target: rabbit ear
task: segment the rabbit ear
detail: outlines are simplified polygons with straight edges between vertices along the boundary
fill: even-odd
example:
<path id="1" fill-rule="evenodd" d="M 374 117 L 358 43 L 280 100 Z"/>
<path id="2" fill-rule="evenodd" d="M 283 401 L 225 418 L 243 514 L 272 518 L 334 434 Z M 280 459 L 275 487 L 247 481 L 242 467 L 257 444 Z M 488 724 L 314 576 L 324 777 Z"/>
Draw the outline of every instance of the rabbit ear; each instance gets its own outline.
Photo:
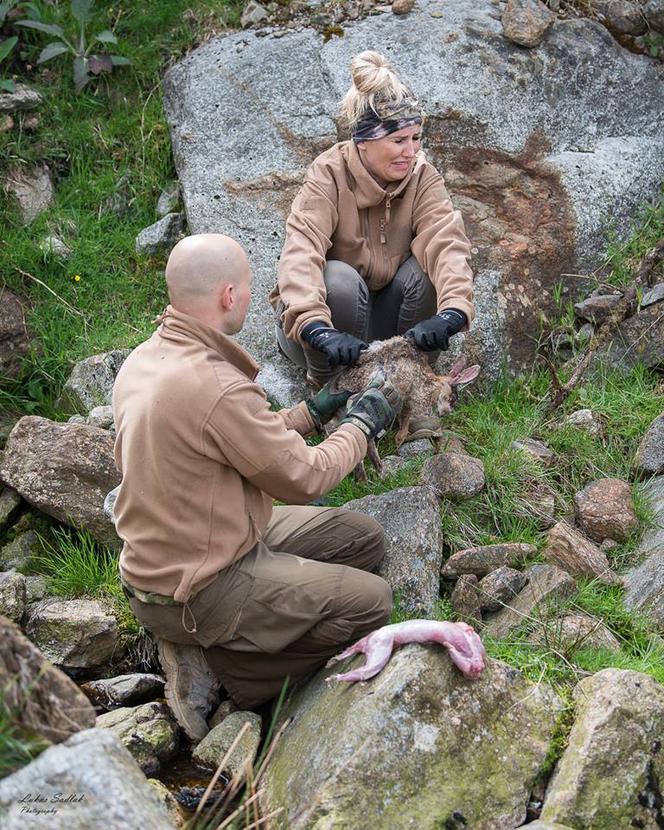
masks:
<path id="1" fill-rule="evenodd" d="M 449 370 L 449 374 L 450 378 L 454 378 L 461 373 L 466 366 L 467 360 L 466 356 L 462 354 L 453 365 Z"/>
<path id="2" fill-rule="evenodd" d="M 480 365 L 475 365 L 466 369 L 458 375 L 450 377 L 450 384 L 455 385 L 466 384 L 476 379 L 480 371 Z"/>

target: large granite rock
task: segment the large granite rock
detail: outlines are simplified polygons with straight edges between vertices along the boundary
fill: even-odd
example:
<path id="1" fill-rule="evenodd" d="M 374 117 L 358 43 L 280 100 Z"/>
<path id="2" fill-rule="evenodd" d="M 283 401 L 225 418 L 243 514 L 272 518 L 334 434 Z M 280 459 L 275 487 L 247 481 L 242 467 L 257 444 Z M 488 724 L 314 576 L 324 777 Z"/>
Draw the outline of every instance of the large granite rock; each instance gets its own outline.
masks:
<path id="1" fill-rule="evenodd" d="M 602 259 L 608 225 L 625 235 L 638 208 L 657 192 L 664 173 L 664 68 L 652 60 L 625 52 L 599 23 L 584 19 L 557 20 L 536 49 L 527 50 L 506 41 L 492 0 L 421 0 L 406 18 L 387 12 L 344 24 L 344 37 L 327 39 L 312 29 L 279 33 L 243 31 L 209 41 L 171 69 L 164 78 L 165 107 L 191 232 L 225 232 L 237 238 L 249 252 L 255 279 L 254 298 L 241 340 L 263 362 L 273 362 L 276 370 L 289 375 L 293 370 L 276 352 L 271 311 L 265 299 L 275 280 L 287 212 L 309 161 L 338 138 L 337 104 L 350 84 L 349 61 L 369 44 L 391 58 L 420 97 L 429 117 L 426 139 L 427 156 L 444 171 L 455 205 L 462 211 L 475 252 L 477 320 L 463 347 L 473 361 L 482 365 L 484 378 L 496 377 L 504 361 L 513 369 L 531 365 L 540 313 L 556 314 L 553 290 L 562 273 L 589 273 Z M 588 292 L 582 280 L 562 277 L 571 300 Z"/>
<path id="2" fill-rule="evenodd" d="M 635 555 L 645 557 L 639 565 L 631 569 L 624 577 L 625 593 L 624 602 L 628 608 L 645 613 L 664 634 L 664 476 L 659 476 L 644 486 L 644 494 L 650 501 L 653 512 L 654 527 L 644 533 Z"/>
<path id="3" fill-rule="evenodd" d="M 659 828 L 662 823 L 662 790 L 664 786 L 664 765 L 662 761 L 662 737 L 664 733 L 664 687 L 647 674 L 616 669 L 605 669 L 581 681 L 575 689 L 576 716 L 566 748 L 548 788 L 541 817 L 545 820 L 557 822 L 577 828 Z"/>
<path id="4" fill-rule="evenodd" d="M 4 704 L 11 711 L 15 725 L 29 734 L 36 735 L 44 741 L 50 743 L 58 743 L 68 738 L 77 731 L 94 726 L 95 714 L 93 707 L 76 685 L 62 672 L 48 663 L 40 651 L 21 632 L 17 626 L 4 617 L 0 617 L 0 686 L 3 691 Z"/>
<path id="5" fill-rule="evenodd" d="M 87 529 L 98 541 L 116 546 L 118 539 L 112 524 L 102 511 L 105 495 L 120 482 L 120 475 L 115 465 L 113 452 L 114 437 L 107 431 L 83 425 L 56 423 L 42 417 L 26 416 L 17 423 L 9 437 L 0 469 L 0 478 L 20 493 L 26 501 L 62 522 Z"/>
<path id="6" fill-rule="evenodd" d="M 431 613 L 434 603 L 438 596 L 440 566 L 442 557 L 442 538 L 440 522 L 440 505 L 434 493 L 426 487 L 408 487 L 394 490 L 378 496 L 369 496 L 348 502 L 344 507 L 364 513 L 377 520 L 385 530 L 386 544 L 386 554 L 377 572 L 390 584 L 394 593 L 399 595 L 402 608 L 410 612 L 425 616 Z"/>
<path id="7" fill-rule="evenodd" d="M 0 824 L 4 830 L 89 830 L 96 828 L 107 830 L 127 830 L 134 827 L 143 830 L 174 830 L 172 824 L 160 800 L 131 756 L 116 736 L 107 730 L 88 729 L 70 738 L 66 742 L 48 749 L 29 765 L 0 782 Z"/>
<path id="8" fill-rule="evenodd" d="M 528 684 L 518 671 L 502 663 L 492 661 L 478 681 L 466 681 L 443 652 L 435 646 L 408 645 L 396 652 L 382 673 L 367 683 L 326 685 L 325 676 L 333 670 L 320 672 L 294 699 L 284 715 L 294 717 L 278 745 L 267 772 L 264 809 L 284 808 L 275 821 L 277 827 L 298 830 L 341 827 L 393 830 L 471 827 L 475 830 L 511 830 L 524 821 L 531 786 L 545 758 L 562 703 L 549 686 Z"/>
<path id="9" fill-rule="evenodd" d="M 29 342 L 25 323 L 23 307 L 18 297 L 3 286 L 0 290 L 0 376 L 13 378 L 18 375 L 22 360 L 29 348 Z"/>
<path id="10" fill-rule="evenodd" d="M 87 413 L 95 407 L 112 404 L 112 393 L 115 379 L 123 363 L 130 353 L 131 349 L 118 349 L 88 357 L 75 364 L 69 377 L 65 384 L 61 397 L 58 403 L 61 408 L 83 413 Z"/>
<path id="11" fill-rule="evenodd" d="M 105 664 L 114 654 L 118 645 L 119 630 L 115 617 L 97 600 L 76 599 L 43 602 L 31 610 L 26 627 L 26 632 L 30 638 L 40 649 L 46 658 L 55 664 L 68 669 L 93 668 Z"/>

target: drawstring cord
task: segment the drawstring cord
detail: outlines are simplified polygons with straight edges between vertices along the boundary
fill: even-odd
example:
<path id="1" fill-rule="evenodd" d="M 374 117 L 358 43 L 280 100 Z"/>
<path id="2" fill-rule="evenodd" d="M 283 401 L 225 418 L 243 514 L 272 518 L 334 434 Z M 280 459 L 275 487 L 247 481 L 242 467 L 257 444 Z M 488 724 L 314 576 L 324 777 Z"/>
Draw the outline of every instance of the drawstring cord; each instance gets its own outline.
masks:
<path id="1" fill-rule="evenodd" d="M 188 634 L 192 634 L 197 632 L 197 626 L 196 621 L 191 608 L 188 601 L 185 601 L 183 605 L 182 615 L 181 619 L 182 625 L 184 629 Z M 188 628 L 185 619 L 185 615 L 187 611 L 193 624 L 192 629 Z"/>

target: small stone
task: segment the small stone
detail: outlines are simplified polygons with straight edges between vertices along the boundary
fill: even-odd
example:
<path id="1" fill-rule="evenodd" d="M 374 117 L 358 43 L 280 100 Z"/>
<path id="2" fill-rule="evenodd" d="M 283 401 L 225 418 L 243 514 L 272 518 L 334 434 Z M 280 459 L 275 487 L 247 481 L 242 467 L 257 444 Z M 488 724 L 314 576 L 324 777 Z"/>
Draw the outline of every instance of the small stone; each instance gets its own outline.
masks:
<path id="1" fill-rule="evenodd" d="M 639 522 L 633 508 L 631 486 L 626 482 L 619 479 L 607 478 L 592 482 L 574 496 L 576 519 L 582 531 L 598 543 L 608 538 L 621 543 L 627 541 L 631 533 L 638 528 Z"/>
<path id="2" fill-rule="evenodd" d="M 650 28 L 654 31 L 660 34 L 664 34 L 664 0 L 648 0 L 643 8 L 643 13 Z"/>
<path id="3" fill-rule="evenodd" d="M 264 6 L 254 0 L 249 0 L 242 13 L 240 21 L 242 28 L 247 28 L 258 24 L 267 19 L 269 15 Z"/>
<path id="4" fill-rule="evenodd" d="M 533 617 L 538 610 L 544 608 L 553 600 L 561 600 L 569 598 L 576 590 L 575 580 L 562 569 L 551 565 L 533 565 L 526 572 L 528 583 L 510 604 L 486 619 L 485 633 L 493 638 L 504 639 L 514 632 L 529 618 Z"/>
<path id="5" fill-rule="evenodd" d="M 37 533 L 33 530 L 29 530 L 22 533 L 18 533 L 11 542 L 7 543 L 0 551 L 0 568 L 7 570 L 14 569 L 27 569 L 34 557 L 39 555 L 41 548 Z"/>
<path id="6" fill-rule="evenodd" d="M 641 476 L 661 475 L 664 471 L 664 413 L 662 413 L 649 426 L 637 450 L 634 462 L 635 471 Z"/>
<path id="7" fill-rule="evenodd" d="M 611 569 L 605 554 L 594 544 L 565 521 L 560 521 L 549 530 L 547 537 L 547 544 L 543 552 L 547 559 L 558 565 L 572 575 L 596 578 L 607 584 L 617 584 L 621 581 Z"/>
<path id="8" fill-rule="evenodd" d="M 113 427 L 114 422 L 112 406 L 108 405 L 94 407 L 89 413 L 87 419 L 87 423 L 91 426 L 103 429 L 108 429 Z"/>
<path id="9" fill-rule="evenodd" d="M 152 700 L 163 695 L 164 685 L 164 678 L 158 675 L 137 673 L 122 675 L 112 678 L 90 681 L 81 685 L 81 688 L 94 705 L 109 709 L 119 706 L 130 706 Z"/>
<path id="10" fill-rule="evenodd" d="M 619 547 L 618 543 L 612 539 L 604 539 L 601 543 L 599 547 L 602 552 L 607 553 Z"/>
<path id="11" fill-rule="evenodd" d="M 23 360 L 30 348 L 30 343 L 26 326 L 23 305 L 19 297 L 8 290 L 2 285 L 0 289 L 0 376 L 8 378 L 16 378 L 21 370 Z"/>
<path id="12" fill-rule="evenodd" d="M 54 235 L 49 235 L 42 240 L 39 244 L 40 250 L 46 255 L 50 255 L 56 257 L 65 259 L 70 257 L 73 251 L 58 237 Z"/>
<path id="13" fill-rule="evenodd" d="M 5 133 L 10 131 L 14 126 L 14 119 L 8 114 L 0 115 L 0 133 Z"/>
<path id="14" fill-rule="evenodd" d="M 19 510 L 22 500 L 19 494 L 12 487 L 4 487 L 0 492 L 0 532 L 4 531 L 11 525 Z"/>
<path id="15" fill-rule="evenodd" d="M 178 746 L 178 727 L 166 704 L 153 701 L 136 707 L 122 708 L 100 715 L 96 720 L 96 727 L 111 730 L 128 750 L 146 775 L 153 775 L 160 769 L 161 764 L 171 759 L 176 753 Z"/>
<path id="16" fill-rule="evenodd" d="M 192 757 L 195 763 L 210 769 L 216 769 L 245 723 L 250 725 L 228 760 L 224 769 L 232 777 L 236 775 L 244 778 L 246 764 L 253 765 L 260 741 L 261 723 L 261 717 L 254 712 L 242 711 L 236 711 L 231 713 L 202 740 L 193 750 Z"/>
<path id="17" fill-rule="evenodd" d="M 594 335 L 595 329 L 592 323 L 586 322 L 580 328 L 577 332 L 576 336 L 576 340 L 579 345 L 586 345 L 591 340 Z"/>
<path id="18" fill-rule="evenodd" d="M 572 413 L 565 419 L 565 423 L 583 430 L 593 436 L 598 436 L 602 434 L 603 430 L 603 426 L 599 417 L 589 409 L 581 409 Z"/>
<path id="19" fill-rule="evenodd" d="M 550 620 L 536 628 L 529 639 L 536 644 L 543 644 L 565 654 L 570 654 L 578 650 L 590 648 L 616 652 L 620 650 L 620 644 L 618 640 L 600 620 L 584 614 L 573 614 Z"/>
<path id="20" fill-rule="evenodd" d="M 229 698 L 221 702 L 217 709 L 208 722 L 210 729 L 214 729 L 218 725 L 233 712 L 237 711 L 238 709 L 237 705 Z"/>
<path id="21" fill-rule="evenodd" d="M 41 214 L 49 208 L 53 201 L 54 196 L 50 173 L 47 166 L 43 164 L 32 168 L 26 169 L 15 167 L 10 169 L 4 184 L 6 191 L 14 196 L 18 202 L 24 225 L 30 224 Z"/>
<path id="22" fill-rule="evenodd" d="M 12 621 L 17 623 L 21 622 L 26 606 L 26 592 L 25 577 L 21 574 L 14 571 L 0 573 L 0 613 Z"/>
<path id="23" fill-rule="evenodd" d="M 641 302 L 641 307 L 646 307 L 664 300 L 664 283 L 659 283 L 643 295 Z"/>
<path id="24" fill-rule="evenodd" d="M 167 254 L 184 235 L 185 221 L 183 213 L 169 213 L 164 217 L 140 232 L 136 239 L 135 249 L 137 253 L 150 256 L 162 253 Z"/>
<path id="25" fill-rule="evenodd" d="M 73 600 L 59 600 L 31 610 L 26 629 L 26 633 L 48 660 L 56 665 L 66 668 L 92 668 L 100 666 L 107 662 L 117 650 L 119 633 L 116 619 L 96 600 L 77 599 Z"/>
<path id="26" fill-rule="evenodd" d="M 620 302 L 621 302 L 623 294 L 610 294 L 592 295 L 584 300 L 574 305 L 574 310 L 576 317 L 599 326 L 605 321 Z"/>
<path id="27" fill-rule="evenodd" d="M 415 3 L 415 0 L 393 0 L 391 7 L 394 14 L 399 15 L 404 15 L 410 13 L 414 7 Z"/>
<path id="28" fill-rule="evenodd" d="M 537 46 L 541 41 L 546 31 L 556 18 L 540 0 L 507 0 L 507 4 L 502 16 L 503 34 L 509 40 L 519 45 L 531 48 Z"/>
<path id="29" fill-rule="evenodd" d="M 23 84 L 16 84 L 14 92 L 4 92 L 0 93 L 0 113 L 12 113 L 34 109 L 42 103 L 42 97 L 40 93 Z"/>
<path id="30" fill-rule="evenodd" d="M 429 486 L 442 497 L 454 500 L 463 500 L 471 498 L 479 493 L 485 487 L 484 467 L 482 461 L 473 457 L 456 453 L 440 453 L 430 458 L 425 461 L 420 474 L 421 483 Z"/>
<path id="31" fill-rule="evenodd" d="M 436 443 L 439 452 L 453 452 L 459 454 L 468 454 L 461 438 L 454 433 L 448 430 L 443 430 L 440 437 Z"/>
<path id="32" fill-rule="evenodd" d="M 36 602 L 47 596 L 48 592 L 48 578 L 43 575 L 38 574 L 34 575 L 28 575 L 25 577 L 26 589 L 26 605 Z"/>
<path id="33" fill-rule="evenodd" d="M 408 460 L 395 455 L 391 455 L 381 459 L 382 463 L 382 471 L 380 474 L 380 479 L 385 479 L 395 474 L 405 466 L 408 464 Z"/>
<path id="34" fill-rule="evenodd" d="M 432 450 L 432 445 L 430 440 L 426 438 L 416 440 L 404 443 L 397 449 L 396 453 L 400 458 L 407 459 L 419 458 L 425 454 L 431 454 Z"/>
<path id="35" fill-rule="evenodd" d="M 481 609 L 481 597 L 477 590 L 477 586 L 479 581 L 477 576 L 473 574 L 467 574 L 459 577 L 453 590 L 450 599 L 453 610 L 458 617 L 465 622 L 471 625 L 475 625 L 481 622 L 482 618 Z"/>
<path id="36" fill-rule="evenodd" d="M 158 199 L 156 211 L 158 217 L 162 218 L 169 214 L 177 211 L 181 199 L 179 183 L 175 182 L 163 190 Z"/>
<path id="37" fill-rule="evenodd" d="M 609 30 L 616 33 L 634 36 L 642 35 L 646 32 L 648 27 L 641 4 L 627 0 L 595 0 L 595 11 L 600 14 Z"/>
<path id="38" fill-rule="evenodd" d="M 509 604 L 513 599 L 524 587 L 527 581 L 526 575 L 522 572 L 509 567 L 503 566 L 483 577 L 478 586 L 478 593 L 482 610 L 487 612 L 500 610 L 505 605 Z"/>
<path id="39" fill-rule="evenodd" d="M 516 450 L 522 451 L 535 460 L 541 463 L 544 467 L 549 468 L 555 461 L 555 454 L 542 442 L 535 439 L 525 439 L 517 440 L 512 442 L 511 447 Z"/>
<path id="40" fill-rule="evenodd" d="M 441 570 L 441 576 L 445 578 L 455 578 L 463 574 L 474 574 L 481 577 L 501 567 L 508 566 L 512 567 L 524 565 L 527 559 L 537 553 L 536 545 L 521 543 L 506 543 L 472 548 L 459 551 L 451 555 Z"/>

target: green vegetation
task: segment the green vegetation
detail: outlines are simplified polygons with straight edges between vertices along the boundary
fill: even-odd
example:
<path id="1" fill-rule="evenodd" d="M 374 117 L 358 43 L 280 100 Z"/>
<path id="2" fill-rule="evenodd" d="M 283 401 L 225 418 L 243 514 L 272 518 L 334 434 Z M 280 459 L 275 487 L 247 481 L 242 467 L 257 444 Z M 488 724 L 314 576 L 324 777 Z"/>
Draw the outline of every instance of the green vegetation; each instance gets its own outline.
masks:
<path id="1" fill-rule="evenodd" d="M 67 61 L 55 61 L 42 68 L 35 65 L 45 42 L 41 33 L 33 32 L 21 49 L 35 69 L 14 63 L 15 80 L 26 81 L 44 96 L 36 128 L 30 126 L 31 113 L 16 113 L 14 128 L 0 134 L 0 154 L 12 169 L 46 161 L 54 179 L 55 205 L 26 229 L 22 226 L 14 200 L 0 191 L 0 209 L 4 218 L 0 241 L 0 269 L 8 288 L 19 294 L 28 303 L 27 324 L 32 336 L 32 349 L 17 381 L 0 378 L 0 407 L 62 418 L 54 404 L 75 360 L 113 348 L 136 345 L 152 331 L 151 321 L 166 304 L 161 259 L 137 257 L 133 243 L 138 232 L 156 220 L 155 207 L 160 191 L 175 178 L 170 144 L 158 88 L 166 68 L 208 35 L 238 22 L 242 0 L 199 0 L 193 13 L 187 0 L 149 0 L 138 4 L 122 0 L 111 7 L 94 7 L 89 31 L 111 31 L 131 65 L 111 74 L 101 74 L 76 95 Z M 44 22 L 68 29 L 72 20 L 69 1 L 43 5 Z M 41 250 L 39 240 L 54 232 L 72 249 L 72 257 L 66 261 Z"/>
<path id="2" fill-rule="evenodd" d="M 8 704 L 7 700 L 11 685 L 17 682 L 17 678 L 8 678 L 4 686 L 0 688 L 0 779 L 26 765 L 42 751 L 48 744 L 34 735 L 28 734 L 17 725 L 18 709 Z"/>
<path id="3" fill-rule="evenodd" d="M 84 596 L 96 597 L 110 603 L 123 633 L 131 637 L 141 633 L 141 628 L 131 610 L 121 587 L 116 553 L 98 544 L 87 531 L 77 531 L 56 527 L 52 532 L 53 541 L 41 538 L 44 553 L 36 562 L 37 569 L 49 577 L 49 591 L 51 595 L 72 598 Z"/>

